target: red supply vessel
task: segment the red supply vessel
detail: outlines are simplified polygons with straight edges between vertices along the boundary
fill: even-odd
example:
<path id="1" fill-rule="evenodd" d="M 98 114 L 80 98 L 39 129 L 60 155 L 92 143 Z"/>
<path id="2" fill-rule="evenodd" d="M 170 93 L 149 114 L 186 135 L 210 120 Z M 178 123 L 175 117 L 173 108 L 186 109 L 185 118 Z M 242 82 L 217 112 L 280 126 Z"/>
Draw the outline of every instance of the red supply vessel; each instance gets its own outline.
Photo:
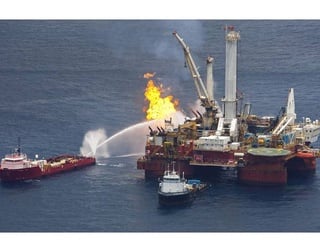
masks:
<path id="1" fill-rule="evenodd" d="M 80 168 L 88 166 L 93 165 L 97 162 L 94 157 L 87 157 L 76 155 L 61 155 L 47 159 L 37 159 L 33 160 L 29 159 L 25 153 L 21 153 L 19 146 L 14 153 L 6 155 L 1 161 L 0 174 L 0 178 L 2 182 L 10 182 L 37 179 L 41 177 L 50 175 L 66 171 L 74 170 Z"/>

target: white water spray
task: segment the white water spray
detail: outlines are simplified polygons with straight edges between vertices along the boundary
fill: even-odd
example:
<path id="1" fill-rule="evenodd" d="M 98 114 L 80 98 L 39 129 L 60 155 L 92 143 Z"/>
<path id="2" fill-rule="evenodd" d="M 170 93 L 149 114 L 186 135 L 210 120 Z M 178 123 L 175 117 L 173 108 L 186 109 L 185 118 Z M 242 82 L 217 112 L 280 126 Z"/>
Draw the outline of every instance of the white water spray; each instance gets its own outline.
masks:
<path id="1" fill-rule="evenodd" d="M 97 158 L 101 157 L 105 158 L 109 157 L 109 155 L 106 144 L 103 146 L 100 144 L 106 141 L 107 137 L 104 129 L 98 129 L 96 130 L 91 130 L 86 133 L 83 140 L 82 146 L 80 149 L 80 153 L 85 156 L 94 156 Z"/>
<path id="2" fill-rule="evenodd" d="M 164 119 L 158 120 L 146 121 L 132 125 L 107 138 L 104 129 L 99 129 L 95 131 L 90 131 L 85 134 L 83 142 L 83 145 L 80 149 L 81 154 L 85 156 L 92 155 L 97 158 L 101 157 L 106 158 L 111 157 L 130 156 L 143 155 L 145 150 L 146 138 L 149 132 L 149 126 L 154 129 L 158 126 L 164 127 Z M 176 127 L 184 121 L 185 115 L 179 111 L 174 113 L 170 116 L 175 127 Z"/>

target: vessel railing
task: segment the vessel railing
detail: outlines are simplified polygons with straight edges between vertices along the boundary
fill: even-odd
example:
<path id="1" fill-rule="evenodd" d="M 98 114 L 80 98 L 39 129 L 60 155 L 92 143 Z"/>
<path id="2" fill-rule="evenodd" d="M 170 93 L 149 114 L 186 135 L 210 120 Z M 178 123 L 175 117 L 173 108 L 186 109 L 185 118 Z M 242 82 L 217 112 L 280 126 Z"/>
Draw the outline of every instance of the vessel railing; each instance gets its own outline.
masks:
<path id="1" fill-rule="evenodd" d="M 16 160 L 18 159 L 19 160 L 27 159 L 27 155 L 25 154 L 14 153 L 12 154 L 7 154 L 5 155 L 5 159 Z"/>

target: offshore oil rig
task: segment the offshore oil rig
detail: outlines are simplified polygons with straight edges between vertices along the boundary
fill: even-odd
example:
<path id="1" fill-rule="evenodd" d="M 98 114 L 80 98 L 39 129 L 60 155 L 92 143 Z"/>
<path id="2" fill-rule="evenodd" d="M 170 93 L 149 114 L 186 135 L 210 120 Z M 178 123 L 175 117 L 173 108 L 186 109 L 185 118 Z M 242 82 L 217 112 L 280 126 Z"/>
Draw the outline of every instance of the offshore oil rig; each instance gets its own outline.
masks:
<path id="1" fill-rule="evenodd" d="M 191 177 L 224 168 L 236 168 L 238 181 L 242 183 L 264 185 L 282 185 L 287 183 L 288 173 L 313 173 L 316 169 L 316 159 L 320 157 L 319 150 L 311 147 L 312 143 L 317 141 L 320 134 L 320 124 L 318 120 L 313 121 L 309 118 L 305 118 L 302 123 L 296 123 L 294 92 L 293 88 L 289 89 L 287 104 L 277 117 L 256 116 L 251 114 L 251 104 L 246 104 L 238 111 L 240 97 L 237 94 L 237 45 L 240 38 L 240 33 L 234 30 L 234 27 L 226 27 L 225 95 L 220 106 L 214 96 L 213 57 L 207 57 L 207 74 L 206 85 L 204 85 L 191 54 L 190 49 L 181 37 L 176 32 L 172 33 L 183 49 L 185 59 L 195 85 L 200 102 L 204 109 L 203 113 L 192 111 L 195 117 L 191 119 L 187 117 L 184 123 L 173 129 L 172 120 L 165 120 L 165 126 L 154 130 L 149 126 L 150 133 L 147 137 L 144 156 L 137 159 L 137 168 L 144 170 L 146 178 L 156 178 L 161 177 L 170 163 L 175 162 L 175 167 L 187 177 Z"/>

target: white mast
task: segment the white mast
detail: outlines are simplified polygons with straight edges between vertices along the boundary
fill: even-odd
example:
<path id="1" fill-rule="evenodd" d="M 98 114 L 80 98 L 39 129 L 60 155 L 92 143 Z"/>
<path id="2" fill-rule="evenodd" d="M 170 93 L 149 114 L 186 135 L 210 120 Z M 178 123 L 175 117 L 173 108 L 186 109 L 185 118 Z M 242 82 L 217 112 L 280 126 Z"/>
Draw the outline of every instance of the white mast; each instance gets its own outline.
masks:
<path id="1" fill-rule="evenodd" d="M 223 99 L 224 103 L 224 117 L 229 121 L 236 118 L 236 108 L 237 110 L 236 104 L 237 100 L 236 96 L 237 66 L 237 42 L 240 38 L 239 32 L 235 32 L 232 26 L 226 36 L 226 55 L 225 78 L 225 98 Z"/>
<path id="2" fill-rule="evenodd" d="M 272 132 L 273 135 L 280 135 L 281 132 L 285 130 L 287 126 L 293 126 L 296 118 L 295 108 L 294 93 L 294 89 L 292 88 L 290 88 L 288 96 L 286 111 L 286 115 L 285 115 L 274 129 Z"/>
<path id="3" fill-rule="evenodd" d="M 208 56 L 207 61 L 207 72 L 206 87 L 208 95 L 209 100 L 212 101 L 213 101 L 214 97 L 214 87 L 213 70 L 213 66 L 214 58 L 210 56 Z"/>
<path id="4" fill-rule="evenodd" d="M 294 89 L 292 88 L 290 88 L 288 96 L 287 106 L 287 110 L 286 113 L 288 118 L 292 118 L 291 123 L 290 121 L 289 125 L 294 125 L 296 117 L 295 108 L 294 91 Z"/>

